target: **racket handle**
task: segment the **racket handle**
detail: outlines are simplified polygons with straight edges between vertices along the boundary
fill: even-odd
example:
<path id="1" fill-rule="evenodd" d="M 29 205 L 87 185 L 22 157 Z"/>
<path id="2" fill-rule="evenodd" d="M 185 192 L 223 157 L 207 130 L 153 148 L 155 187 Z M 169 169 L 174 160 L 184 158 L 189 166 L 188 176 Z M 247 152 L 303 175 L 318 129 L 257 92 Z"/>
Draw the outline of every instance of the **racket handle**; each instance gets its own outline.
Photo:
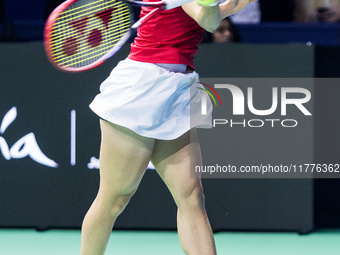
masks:
<path id="1" fill-rule="evenodd" d="M 175 8 L 180 6 L 189 2 L 191 2 L 194 0 L 163 0 L 166 4 L 165 9 L 167 10 Z"/>

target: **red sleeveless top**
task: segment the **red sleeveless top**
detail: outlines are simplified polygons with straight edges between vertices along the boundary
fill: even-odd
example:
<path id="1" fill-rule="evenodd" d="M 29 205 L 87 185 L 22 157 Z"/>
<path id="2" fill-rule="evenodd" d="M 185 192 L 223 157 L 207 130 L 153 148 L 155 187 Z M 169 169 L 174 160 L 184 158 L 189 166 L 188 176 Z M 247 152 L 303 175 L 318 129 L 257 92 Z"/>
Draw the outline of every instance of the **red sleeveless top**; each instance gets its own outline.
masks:
<path id="1" fill-rule="evenodd" d="M 182 7 L 178 7 L 173 9 L 167 10 L 160 13 L 151 18 L 143 25 L 138 29 L 137 36 L 131 46 L 131 51 L 128 57 L 129 58 L 136 61 L 153 63 L 174 64 L 185 64 L 194 70 L 193 60 L 198 50 L 198 45 L 202 40 L 202 36 L 204 29 L 199 26 L 196 21 L 186 14 Z M 150 11 L 150 8 L 143 7 L 140 16 L 141 18 Z"/>

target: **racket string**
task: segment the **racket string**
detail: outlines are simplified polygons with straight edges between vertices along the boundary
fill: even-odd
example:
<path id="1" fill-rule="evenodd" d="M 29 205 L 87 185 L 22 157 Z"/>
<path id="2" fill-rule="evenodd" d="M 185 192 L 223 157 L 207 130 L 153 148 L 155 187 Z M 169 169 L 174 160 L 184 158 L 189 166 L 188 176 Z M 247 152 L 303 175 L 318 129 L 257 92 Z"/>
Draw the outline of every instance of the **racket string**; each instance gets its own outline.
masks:
<path id="1" fill-rule="evenodd" d="M 117 7 L 117 3 L 115 1 L 108 1 L 108 2 L 100 4 L 100 9 L 96 9 L 95 13 L 92 11 L 88 13 L 85 12 L 81 15 L 77 15 L 81 12 L 78 11 L 76 18 L 70 19 L 69 16 L 58 19 L 58 26 L 54 26 L 54 30 L 52 33 L 52 51 L 57 63 L 59 63 L 65 66 L 77 66 L 79 63 L 81 67 L 86 63 L 90 63 L 90 64 L 99 59 L 118 42 L 122 37 L 127 35 L 131 24 L 130 12 L 128 6 L 121 4 Z M 93 16 L 106 9 L 112 8 L 114 2 L 116 8 L 124 10 L 113 13 L 107 13 L 100 17 L 103 23 L 99 27 L 102 28 L 106 21 L 111 28 L 107 27 L 108 28 L 102 31 L 98 29 L 98 19 L 93 19 L 88 23 L 89 16 Z M 70 29 L 70 23 L 78 19 L 87 17 L 85 26 L 82 22 L 72 24 L 72 29 Z M 65 38 L 75 39 L 65 43 L 64 37 Z M 72 54 L 72 47 L 77 48 L 75 54 Z M 68 49 L 71 56 L 67 56 Z M 111 19 L 114 21 L 107 21 L 107 19 Z M 96 27 L 98 33 L 94 32 Z M 88 44 L 92 42 L 94 46 Z M 102 1 L 96 1 L 97 4 Z M 96 44 L 99 42 L 98 47 Z M 101 42 L 105 40 L 102 44 Z"/>
<path id="2" fill-rule="evenodd" d="M 86 9 L 82 11 L 82 13 L 80 12 L 73 13 L 68 15 L 64 15 L 64 13 L 61 14 L 56 21 L 54 28 L 58 28 L 58 23 L 70 23 L 68 22 L 72 21 L 93 15 L 103 10 L 107 9 L 107 4 L 110 3 L 114 3 L 113 5 L 109 5 L 113 8 L 118 6 L 116 5 L 122 5 L 124 4 L 120 1 L 119 1 L 113 0 L 115 1 L 111 1 L 103 3 L 98 6 L 95 6 L 90 9 L 92 9 L 96 8 L 95 10 L 89 11 L 89 9 Z M 79 14 L 81 13 L 81 15 L 75 16 L 75 14 Z M 100 7 L 104 5 L 106 6 L 102 7 Z M 63 20 L 59 22 L 58 22 L 59 20 Z M 99 2 L 103 0 L 101 0 L 100 1 L 96 1 Z M 69 18 L 68 20 L 65 18 Z"/>
<path id="3" fill-rule="evenodd" d="M 63 33 L 65 32 L 65 28 L 69 28 L 70 26 L 67 24 L 63 24 L 63 27 L 60 27 L 60 29 L 56 30 L 53 31 L 53 42 L 56 43 L 62 41 L 64 38 L 65 37 Z M 94 21 L 87 24 L 86 27 L 86 31 L 88 31 L 92 29 L 93 28 L 98 27 L 97 20 L 94 20 Z M 124 13 L 125 14 L 124 19 L 120 19 L 119 21 L 131 20 L 130 19 L 129 15 L 128 17 L 129 11 L 130 10 L 125 10 Z M 71 26 L 76 29 L 76 30 L 82 26 L 84 25 L 82 24 L 77 24 L 79 25 Z M 118 16 L 117 14 L 116 16 Z"/>
<path id="4" fill-rule="evenodd" d="M 119 0 L 99 0 L 95 1 L 91 0 L 93 1 L 86 1 L 90 3 L 86 4 L 83 4 L 84 1 L 80 1 L 76 2 L 65 10 L 65 11 L 62 12 L 63 15 L 67 17 L 66 13 L 72 13 L 68 16 L 73 16 L 74 14 L 81 13 L 79 12 L 75 12 L 75 10 L 78 10 L 82 8 L 85 8 L 86 11 L 90 9 L 96 8 L 97 7 L 101 5 L 104 5 L 109 3 L 118 2 L 122 2 Z M 93 7 L 87 8 L 88 6 L 98 4 L 96 3 L 101 3 L 99 2 L 104 2 L 100 4 Z M 72 6 L 77 6 L 78 3 L 79 7 L 74 7 Z"/>
<path id="5" fill-rule="evenodd" d="M 97 60 L 103 57 L 103 54 L 98 54 L 95 56 L 93 56 L 85 58 L 84 57 L 88 56 L 86 55 L 81 55 L 82 59 L 79 60 L 79 57 L 77 61 L 77 59 L 73 59 L 68 62 L 61 63 L 63 64 L 63 66 L 70 67 L 75 67 L 77 64 L 86 62 L 91 63 L 95 62 L 92 60 Z M 111 46 L 106 49 L 112 49 L 112 45 L 109 45 Z M 72 61 L 73 61 L 72 64 L 67 64 Z M 127 38 L 129 35 L 130 34 L 127 34 Z M 106 54 L 107 50 L 105 52 Z M 79 65 L 82 66 L 84 65 Z"/>
<path id="6" fill-rule="evenodd" d="M 110 36 L 110 40 L 106 43 L 100 45 L 100 48 L 104 48 L 106 49 L 110 48 L 115 41 L 119 40 L 119 39 L 123 33 L 124 34 L 129 31 L 129 24 L 125 24 L 121 29 L 121 27 L 117 28 L 114 28 L 106 31 L 106 34 L 103 36 Z M 87 53 L 97 53 L 98 51 L 99 50 L 94 51 L 93 48 L 87 47 L 85 46 L 88 40 L 85 38 L 77 42 L 83 45 L 79 50 L 82 55 L 77 58 L 79 58 L 85 54 L 88 55 Z M 68 57 L 66 57 L 57 53 L 62 53 L 63 51 L 62 44 L 58 44 L 61 46 L 57 46 L 57 49 L 53 49 L 54 54 L 59 55 L 60 55 L 60 57 L 56 57 L 56 60 L 62 60 Z M 98 39 L 98 37 L 94 37 L 93 40 Z M 119 32 L 118 33 L 115 31 L 119 30 Z"/>
<path id="7" fill-rule="evenodd" d="M 110 37 L 110 41 L 101 45 L 99 49 L 95 50 L 91 49 L 87 47 L 83 46 L 83 49 L 86 48 L 88 49 L 81 52 L 81 55 L 77 57 L 73 57 L 73 59 L 78 59 L 85 56 L 89 56 L 87 55 L 92 54 L 98 53 L 99 50 L 104 49 L 109 49 L 114 43 L 120 39 L 121 35 L 120 34 L 115 36 L 111 38 Z M 68 57 L 63 56 L 60 54 L 58 55 L 61 57 L 56 56 L 55 58 L 58 62 L 59 60 L 61 61 L 67 59 Z M 64 64 L 68 63 L 67 61 L 62 63 L 64 63 Z M 129 29 L 126 30 L 129 31 Z"/>

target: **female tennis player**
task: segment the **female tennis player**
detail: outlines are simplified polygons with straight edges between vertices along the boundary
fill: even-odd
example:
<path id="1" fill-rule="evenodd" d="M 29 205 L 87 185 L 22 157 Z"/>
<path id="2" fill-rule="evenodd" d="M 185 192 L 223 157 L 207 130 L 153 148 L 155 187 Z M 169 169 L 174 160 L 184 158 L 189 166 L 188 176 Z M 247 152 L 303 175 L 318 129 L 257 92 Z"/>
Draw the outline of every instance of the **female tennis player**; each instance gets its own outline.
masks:
<path id="1" fill-rule="evenodd" d="M 211 32 L 218 27 L 221 19 L 239 11 L 254 0 L 227 0 L 224 4 L 209 6 L 201 6 L 195 1 L 173 9 L 162 12 L 150 20 L 138 30 L 138 34 L 131 48 L 128 58 L 120 62 L 100 87 L 100 92 L 89 107 L 100 117 L 101 134 L 100 163 L 100 185 L 98 193 L 83 222 L 82 228 L 81 255 L 91 255 L 104 254 L 115 220 L 124 209 L 137 189 L 150 160 L 170 191 L 178 208 L 177 218 L 179 239 L 184 253 L 192 255 L 208 255 L 217 254 L 212 231 L 205 209 L 204 198 L 200 175 L 193 178 L 190 174 L 190 165 L 201 165 L 201 154 L 196 132 L 196 127 L 211 127 L 211 114 L 212 106 L 208 105 L 208 114 L 202 117 L 200 113 L 201 89 L 190 95 L 190 86 L 200 86 L 197 81 L 198 75 L 194 70 L 193 59 L 205 29 Z M 148 8 L 142 8 L 141 17 L 148 13 Z"/>

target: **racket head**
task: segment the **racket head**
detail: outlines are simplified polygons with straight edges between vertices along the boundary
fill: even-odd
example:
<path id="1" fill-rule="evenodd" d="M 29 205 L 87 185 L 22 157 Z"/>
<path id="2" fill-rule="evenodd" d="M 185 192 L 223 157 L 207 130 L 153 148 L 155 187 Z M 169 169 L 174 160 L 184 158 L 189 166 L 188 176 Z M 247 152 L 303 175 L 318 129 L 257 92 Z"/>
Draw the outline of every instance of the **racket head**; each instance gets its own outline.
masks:
<path id="1" fill-rule="evenodd" d="M 107 59 L 116 53 L 126 41 L 130 38 L 133 21 L 132 13 L 127 3 L 122 0 L 67 0 L 56 8 L 51 14 L 46 22 L 44 34 L 44 44 L 46 53 L 50 62 L 58 69 L 69 72 L 79 72 L 91 69 L 101 64 Z"/>

